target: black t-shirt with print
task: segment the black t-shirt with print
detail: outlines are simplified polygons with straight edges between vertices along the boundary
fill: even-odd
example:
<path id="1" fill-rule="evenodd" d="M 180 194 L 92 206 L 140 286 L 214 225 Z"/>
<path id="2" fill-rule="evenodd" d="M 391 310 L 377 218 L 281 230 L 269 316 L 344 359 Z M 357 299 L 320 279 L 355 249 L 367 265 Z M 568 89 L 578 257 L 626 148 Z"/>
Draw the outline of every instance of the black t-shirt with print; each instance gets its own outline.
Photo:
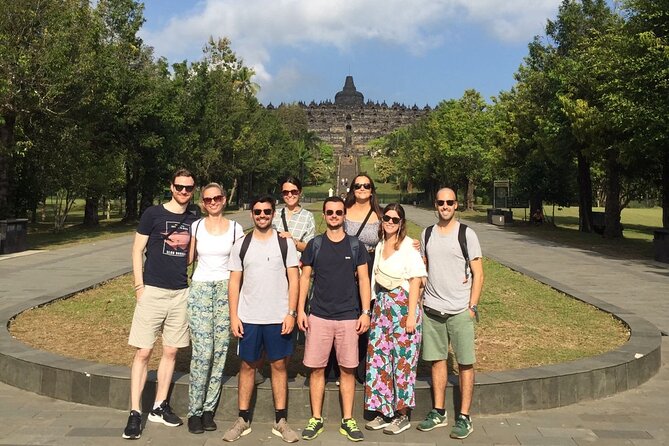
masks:
<path id="1" fill-rule="evenodd" d="M 141 217 L 137 231 L 140 234 L 149 236 L 146 249 L 146 261 L 144 265 L 144 284 L 157 287 L 176 290 L 188 288 L 187 275 L 188 252 L 190 245 L 190 232 L 191 224 L 198 219 L 187 211 L 184 215 L 170 212 L 161 205 L 156 205 L 145 210 Z M 164 237 L 172 231 L 168 239 Z"/>
<path id="2" fill-rule="evenodd" d="M 321 247 L 314 261 L 313 238 L 308 244 L 300 259 L 304 265 L 312 266 L 314 270 L 314 291 L 310 303 L 310 313 L 321 318 L 332 320 L 346 320 L 357 319 L 360 314 L 360 302 L 358 285 L 355 278 L 354 265 L 358 266 L 368 263 L 368 254 L 362 243 L 359 244 L 357 259 L 352 259 L 351 245 L 347 235 L 341 242 L 333 242 L 323 233 Z"/>

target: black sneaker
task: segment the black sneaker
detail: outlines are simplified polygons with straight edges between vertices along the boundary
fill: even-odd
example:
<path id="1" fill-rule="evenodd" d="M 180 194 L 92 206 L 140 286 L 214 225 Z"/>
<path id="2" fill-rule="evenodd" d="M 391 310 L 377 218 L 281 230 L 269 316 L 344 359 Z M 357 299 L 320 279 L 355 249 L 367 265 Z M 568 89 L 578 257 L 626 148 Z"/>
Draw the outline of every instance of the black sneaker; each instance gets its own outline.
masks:
<path id="1" fill-rule="evenodd" d="M 324 426 L 324 422 L 323 418 L 317 418 L 313 417 L 309 419 L 307 426 L 303 429 L 302 434 L 302 438 L 306 440 L 311 440 L 317 437 L 321 433 L 323 432 Z"/>
<path id="2" fill-rule="evenodd" d="M 135 410 L 131 410 L 130 414 L 128 418 L 127 424 L 122 435 L 122 438 L 127 439 L 139 439 L 141 436 L 141 414 Z"/>
<path id="3" fill-rule="evenodd" d="M 357 426 L 356 419 L 350 418 L 346 420 L 342 419 L 339 431 L 342 435 L 344 435 L 351 441 L 357 442 L 363 440 L 364 436 Z"/>
<path id="4" fill-rule="evenodd" d="M 198 416 L 192 416 L 188 418 L 188 431 L 193 434 L 200 434 L 204 433 L 203 423 L 202 422 L 202 418 Z"/>
<path id="5" fill-rule="evenodd" d="M 214 413 L 211 411 L 204 411 L 202 417 L 202 424 L 205 431 L 216 431 L 217 429 L 217 425 L 214 420 Z"/>
<path id="6" fill-rule="evenodd" d="M 148 420 L 154 422 L 162 423 L 168 426 L 173 427 L 179 426 L 184 423 L 178 416 L 174 414 L 172 410 L 167 401 L 163 401 L 159 407 L 155 409 L 151 410 L 148 416 Z"/>

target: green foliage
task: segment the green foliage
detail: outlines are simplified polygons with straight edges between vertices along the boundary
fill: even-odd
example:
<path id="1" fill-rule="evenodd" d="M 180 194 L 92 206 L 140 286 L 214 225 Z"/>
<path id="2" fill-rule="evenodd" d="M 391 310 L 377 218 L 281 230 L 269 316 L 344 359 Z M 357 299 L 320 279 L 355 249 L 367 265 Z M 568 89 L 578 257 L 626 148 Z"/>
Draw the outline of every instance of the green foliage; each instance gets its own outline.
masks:
<path id="1" fill-rule="evenodd" d="M 279 177 L 291 172 L 320 181 L 332 175 L 332 152 L 322 151 L 315 135 L 307 131 L 306 118 L 299 122 L 294 114 L 286 120 L 266 111 L 256 100 L 257 85 L 253 81 L 254 72 L 235 55 L 227 38 L 209 38 L 200 61 L 175 63 L 171 71 L 167 60 L 154 58 L 153 51 L 137 36 L 144 21 L 142 4 L 135 0 L 101 0 L 93 3 L 83 0 L 6 2 L 0 3 L 3 13 L 0 19 L 0 215 L 32 213 L 49 196 L 55 196 L 56 230 L 63 228 L 74 198 L 86 198 L 86 224 L 98 225 L 98 206 L 102 199 L 124 195 L 126 221 L 136 219 L 140 212 L 160 197 L 173 170 L 183 166 L 193 170 L 200 182 L 218 181 L 230 188 L 231 199 L 274 190 Z M 9 187 L 8 177 L 16 178 L 18 187 Z"/>

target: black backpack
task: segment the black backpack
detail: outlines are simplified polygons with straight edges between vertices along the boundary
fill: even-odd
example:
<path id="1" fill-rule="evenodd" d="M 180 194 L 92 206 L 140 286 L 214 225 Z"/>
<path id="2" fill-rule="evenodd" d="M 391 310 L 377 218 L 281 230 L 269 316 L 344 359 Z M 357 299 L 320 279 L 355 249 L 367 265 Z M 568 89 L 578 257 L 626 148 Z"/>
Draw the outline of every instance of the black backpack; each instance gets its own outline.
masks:
<path id="1" fill-rule="evenodd" d="M 460 223 L 458 233 L 458 240 L 465 262 L 465 276 L 468 280 L 471 269 L 466 238 L 466 233 L 467 225 Z M 425 229 L 424 244 L 425 248 L 425 256 L 427 260 L 428 254 L 427 250 L 428 242 L 432 232 L 434 225 L 431 225 Z"/>

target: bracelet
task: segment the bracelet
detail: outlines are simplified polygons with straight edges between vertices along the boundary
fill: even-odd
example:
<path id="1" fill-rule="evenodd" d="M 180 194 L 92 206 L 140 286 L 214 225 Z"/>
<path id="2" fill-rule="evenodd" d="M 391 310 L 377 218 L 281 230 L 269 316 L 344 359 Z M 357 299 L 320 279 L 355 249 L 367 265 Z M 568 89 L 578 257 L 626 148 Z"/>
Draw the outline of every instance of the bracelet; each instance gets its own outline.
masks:
<path id="1" fill-rule="evenodd" d="M 142 289 L 140 288 L 144 288 L 144 284 L 137 284 L 139 285 L 135 285 L 134 289 L 137 290 Z"/>

